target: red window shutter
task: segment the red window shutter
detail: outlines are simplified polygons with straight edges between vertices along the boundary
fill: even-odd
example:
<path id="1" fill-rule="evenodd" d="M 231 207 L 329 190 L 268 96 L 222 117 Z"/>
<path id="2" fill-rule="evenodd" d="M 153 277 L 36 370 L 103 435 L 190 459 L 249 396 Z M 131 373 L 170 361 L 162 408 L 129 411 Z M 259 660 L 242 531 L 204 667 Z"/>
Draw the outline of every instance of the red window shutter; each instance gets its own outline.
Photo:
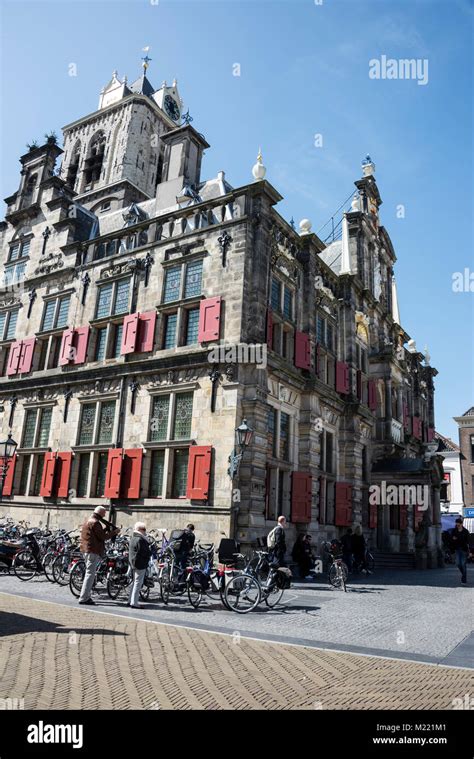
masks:
<path id="1" fill-rule="evenodd" d="M 312 491 L 312 478 L 310 474 L 303 472 L 292 472 L 291 516 L 291 521 L 297 523 L 309 523 L 311 519 Z"/>
<path id="2" fill-rule="evenodd" d="M 138 313 L 128 315 L 124 318 L 121 348 L 121 355 L 135 352 L 137 340 L 139 317 Z"/>
<path id="3" fill-rule="evenodd" d="M 421 420 L 419 417 L 413 416 L 412 419 L 412 435 L 417 438 L 421 440 Z"/>
<path id="4" fill-rule="evenodd" d="M 192 500 L 208 500 L 209 485 L 210 479 L 212 451 L 212 447 L 208 446 L 192 446 L 189 450 L 189 455 L 187 485 L 186 497 Z"/>
<path id="5" fill-rule="evenodd" d="M 371 411 L 376 411 L 377 406 L 376 384 L 375 380 L 368 380 L 368 405 Z"/>
<path id="6" fill-rule="evenodd" d="M 24 340 L 22 343 L 22 347 L 18 370 L 19 374 L 24 374 L 31 371 L 34 349 L 36 341 L 35 337 Z"/>
<path id="7" fill-rule="evenodd" d="M 55 479 L 57 484 L 57 496 L 63 498 L 67 498 L 69 494 L 69 485 L 72 461 L 72 452 L 58 452 L 56 462 L 56 475 Z"/>
<path id="8" fill-rule="evenodd" d="M 349 394 L 349 368 L 347 363 L 339 361 L 340 362 L 336 362 L 336 391 L 343 394 Z"/>
<path id="9" fill-rule="evenodd" d="M 17 457 L 16 453 L 12 458 L 8 460 L 8 466 L 4 482 L 2 494 L 6 496 L 12 496 L 14 477 L 15 469 Z M 3 464 L 3 459 L 1 459 L 0 463 Z"/>
<path id="10" fill-rule="evenodd" d="M 120 493 L 121 497 L 132 499 L 136 499 L 140 498 L 141 473 L 142 469 L 143 451 L 142 447 L 134 449 L 128 449 L 124 451 L 124 455 L 121 479 L 121 486 Z"/>
<path id="11" fill-rule="evenodd" d="M 63 332 L 58 365 L 61 366 L 68 365 L 73 358 L 74 353 L 73 349 L 74 331 L 73 329 L 68 329 Z"/>
<path id="12" fill-rule="evenodd" d="M 75 349 L 73 352 L 72 364 L 83 364 L 86 360 L 87 351 L 90 329 L 88 326 L 75 329 L 74 343 Z"/>
<path id="13" fill-rule="evenodd" d="M 153 351 L 156 320 L 156 309 L 139 315 L 138 337 L 137 341 L 136 350 L 138 352 L 148 352 Z"/>
<path id="14" fill-rule="evenodd" d="M 44 462 L 41 485 L 40 488 L 39 495 L 45 497 L 51 497 L 53 493 L 53 486 L 56 463 L 56 454 L 52 452 L 48 452 L 44 454 Z"/>
<path id="15" fill-rule="evenodd" d="M 104 492 L 104 497 L 111 498 L 118 498 L 120 494 L 120 489 L 121 475 L 123 463 L 123 449 L 119 448 L 115 449 L 109 449 L 108 459 Z"/>
<path id="16" fill-rule="evenodd" d="M 356 375 L 356 394 L 359 401 L 362 401 L 362 374 L 361 370 L 357 370 Z"/>
<path id="17" fill-rule="evenodd" d="M 340 482 L 335 483 L 335 524 L 338 526 L 350 526 L 352 514 L 352 486 L 346 483 Z"/>
<path id="18" fill-rule="evenodd" d="M 269 306 L 267 310 L 266 334 L 266 339 L 267 345 L 269 349 L 273 349 L 273 314 L 272 310 Z"/>
<path id="19" fill-rule="evenodd" d="M 20 361 L 21 352 L 22 348 L 22 340 L 11 343 L 6 373 L 8 377 L 17 374 Z"/>
<path id="20" fill-rule="evenodd" d="M 326 524 L 326 512 L 325 508 L 326 490 L 326 478 L 321 476 L 319 479 L 319 524 Z"/>
<path id="21" fill-rule="evenodd" d="M 434 440 L 435 434 L 435 428 L 429 427 L 428 426 L 427 435 L 427 442 L 431 442 Z"/>
<path id="22" fill-rule="evenodd" d="M 377 526 L 377 516 L 378 518 L 377 509 L 377 505 L 375 504 L 370 504 L 369 507 L 369 528 L 376 528 Z"/>
<path id="23" fill-rule="evenodd" d="M 311 369 L 311 353 L 309 335 L 303 332 L 295 331 L 295 354 L 294 363 L 297 368 L 307 369 Z"/>
<path id="24" fill-rule="evenodd" d="M 200 312 L 198 330 L 198 342 L 205 342 L 219 339 L 221 311 L 221 304 L 222 298 L 219 296 L 200 301 Z"/>
<path id="25" fill-rule="evenodd" d="M 408 521 L 407 506 L 405 505 L 400 505 L 399 508 L 399 526 L 400 530 L 406 530 Z"/>

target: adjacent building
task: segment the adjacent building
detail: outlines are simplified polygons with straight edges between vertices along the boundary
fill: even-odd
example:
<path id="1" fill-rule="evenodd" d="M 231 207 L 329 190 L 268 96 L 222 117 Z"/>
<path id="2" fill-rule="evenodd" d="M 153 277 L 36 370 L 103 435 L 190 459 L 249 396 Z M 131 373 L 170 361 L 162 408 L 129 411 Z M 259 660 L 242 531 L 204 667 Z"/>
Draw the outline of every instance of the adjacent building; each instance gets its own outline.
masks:
<path id="1" fill-rule="evenodd" d="M 414 552 L 417 525 L 422 518 L 429 564 L 438 562 L 442 459 L 435 453 L 434 380 L 437 373 L 400 324 L 394 270 L 396 254 L 380 218 L 381 198 L 370 158 L 364 162 L 351 205 L 329 243 L 322 242 L 305 218 L 297 231 L 276 209 L 282 195 L 267 180 L 260 154 L 250 184 L 234 188 L 223 173 L 204 180 L 200 166 L 208 143 L 183 114 L 177 83 L 155 90 L 144 74 L 130 85 L 115 74 L 100 95 L 98 110 L 64 127 L 62 150 L 53 135 L 21 156 L 20 186 L 7 200 L 7 213 L 0 229 L 4 284 L 0 302 L 0 393 L 2 435 L 11 431 L 19 447 L 5 479 L 2 511 L 32 520 L 73 527 L 99 502 L 111 507 L 122 525 L 143 517 L 149 526 L 172 528 L 193 521 L 202 540 L 218 540 L 222 532 L 248 546 L 267 533 L 280 513 L 288 516 L 290 545 L 299 531 L 309 531 L 319 540 L 342 534 L 347 527 L 360 524 L 378 551 Z M 235 448 L 235 431 L 244 418 L 254 434 L 230 478 L 229 458 Z M 425 506 L 386 496 L 387 485 L 427 493 Z M 370 499 L 370 486 L 378 487 L 379 499 Z"/>
<path id="2" fill-rule="evenodd" d="M 464 515 L 470 518 L 474 518 L 474 407 L 471 407 L 461 416 L 453 418 L 459 428 L 459 438 L 461 469 L 464 509 Z"/>

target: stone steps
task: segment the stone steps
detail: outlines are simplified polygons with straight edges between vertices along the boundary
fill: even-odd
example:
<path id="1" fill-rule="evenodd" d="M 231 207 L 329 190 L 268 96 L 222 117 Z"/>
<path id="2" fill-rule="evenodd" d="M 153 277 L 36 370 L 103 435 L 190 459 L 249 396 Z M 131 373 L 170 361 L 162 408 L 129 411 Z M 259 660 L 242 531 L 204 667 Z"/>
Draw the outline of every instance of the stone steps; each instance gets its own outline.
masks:
<path id="1" fill-rule="evenodd" d="M 415 569 L 415 555 L 412 553 L 395 553 L 374 551 L 373 553 L 376 569 Z"/>

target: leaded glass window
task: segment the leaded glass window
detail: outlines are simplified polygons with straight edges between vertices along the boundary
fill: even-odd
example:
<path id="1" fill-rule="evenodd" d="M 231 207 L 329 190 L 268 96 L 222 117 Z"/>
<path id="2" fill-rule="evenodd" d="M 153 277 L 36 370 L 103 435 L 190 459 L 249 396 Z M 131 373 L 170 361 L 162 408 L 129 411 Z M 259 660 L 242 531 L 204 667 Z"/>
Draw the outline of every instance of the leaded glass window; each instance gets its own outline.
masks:
<path id="1" fill-rule="evenodd" d="M 283 310 L 284 316 L 288 319 L 293 319 L 293 295 L 290 289 L 285 286 L 284 289 L 284 299 Z"/>
<path id="2" fill-rule="evenodd" d="M 28 256 L 30 251 L 30 240 L 27 240 L 22 243 L 21 250 L 21 256 L 24 257 Z"/>
<path id="3" fill-rule="evenodd" d="M 101 402 L 98 436 L 98 443 L 103 444 L 112 442 L 113 431 L 115 415 L 115 401 L 107 401 L 102 403 Z"/>
<path id="4" fill-rule="evenodd" d="M 331 325 L 328 321 L 327 324 L 327 329 L 326 338 L 327 348 L 332 351 L 334 351 L 334 332 L 332 324 Z"/>
<path id="5" fill-rule="evenodd" d="M 280 415 L 280 458 L 283 460 L 289 460 L 289 442 L 290 422 L 290 418 L 288 414 L 281 412 Z"/>
<path id="6" fill-rule="evenodd" d="M 20 245 L 19 243 L 15 243 L 10 249 L 9 261 L 13 261 L 15 260 L 19 257 L 20 249 Z"/>
<path id="7" fill-rule="evenodd" d="M 199 295 L 201 294 L 202 284 L 202 268 L 203 264 L 201 260 L 188 264 L 186 269 L 185 290 L 184 297 L 187 298 Z"/>
<path id="8" fill-rule="evenodd" d="M 97 330 L 96 347 L 95 356 L 95 360 L 100 361 L 105 358 L 106 350 L 107 328 L 102 328 Z"/>
<path id="9" fill-rule="evenodd" d="M 42 455 L 36 457 L 36 470 L 32 488 L 32 495 L 39 495 L 42 479 L 44 466 L 44 456 Z"/>
<path id="10" fill-rule="evenodd" d="M 38 447 L 46 447 L 48 446 L 50 431 L 52 415 L 52 408 L 44 408 L 41 412 L 41 417 L 40 422 Z"/>
<path id="11" fill-rule="evenodd" d="M 117 283 L 117 287 L 116 298 L 115 303 L 114 314 L 118 314 L 126 312 L 128 310 L 130 279 L 124 279 L 126 280 L 121 280 Z"/>
<path id="12" fill-rule="evenodd" d="M 112 296 L 113 287 L 112 282 L 99 288 L 99 293 L 97 307 L 97 311 L 96 315 L 98 319 L 99 318 L 110 315 Z"/>
<path id="13" fill-rule="evenodd" d="M 189 439 L 191 435 L 192 409 L 193 407 L 193 393 L 176 394 L 175 403 L 174 426 L 174 432 L 173 439 Z"/>
<path id="14" fill-rule="evenodd" d="M 78 444 L 81 445 L 89 445 L 93 443 L 93 436 L 95 419 L 96 409 L 96 403 L 82 404 L 82 411 Z"/>
<path id="15" fill-rule="evenodd" d="M 189 450 L 187 449 L 176 449 L 174 452 L 174 466 L 172 488 L 172 497 L 174 498 L 185 497 L 186 493 Z"/>
<path id="16" fill-rule="evenodd" d="M 60 299 L 59 304 L 56 323 L 56 327 L 65 327 L 68 323 L 68 315 L 70 300 L 70 295 L 69 297 Z"/>
<path id="17" fill-rule="evenodd" d="M 165 277 L 165 285 L 163 302 L 165 303 L 179 299 L 180 292 L 181 270 L 182 266 L 180 266 L 167 269 Z"/>
<path id="18" fill-rule="evenodd" d="M 24 429 L 22 447 L 26 448 L 30 448 L 34 447 L 34 440 L 36 424 L 37 415 L 38 409 L 28 409 L 25 416 Z"/>
<path id="19" fill-rule="evenodd" d="M 272 279 L 271 286 L 271 306 L 273 310 L 278 311 L 280 310 L 281 296 L 281 284 L 278 280 Z"/>
<path id="20" fill-rule="evenodd" d="M 164 473 L 164 467 L 165 451 L 161 450 L 157 450 L 152 452 L 151 468 L 150 489 L 149 493 L 150 497 L 161 497 L 163 493 Z"/>
<path id="21" fill-rule="evenodd" d="M 177 318 L 177 314 L 169 314 L 166 318 L 166 325 L 164 341 L 164 349 L 176 347 L 176 336 Z"/>
<path id="22" fill-rule="evenodd" d="M 319 314 L 317 317 L 317 341 L 322 344 L 324 345 L 325 343 L 325 321 Z"/>
<path id="23" fill-rule="evenodd" d="M 166 440 L 168 432 L 168 423 L 170 399 L 170 395 L 157 395 L 153 400 L 152 414 L 150 428 L 150 441 L 154 442 Z"/>
<path id="24" fill-rule="evenodd" d="M 52 329 L 53 325 L 56 302 L 55 300 L 50 300 L 45 304 L 45 308 L 43 320 L 43 325 L 42 329 L 45 331 Z"/>
<path id="25" fill-rule="evenodd" d="M 198 309 L 187 310 L 187 317 L 186 340 L 186 345 L 192 345 L 198 343 L 198 334 L 199 318 L 200 310 Z"/>
<path id="26" fill-rule="evenodd" d="M 18 495 L 26 495 L 27 489 L 28 478 L 31 460 L 31 456 L 22 456 L 22 465 Z"/>
<path id="27" fill-rule="evenodd" d="M 9 313 L 8 325 L 6 334 L 5 339 L 12 339 L 15 337 L 17 321 L 19 310 L 14 310 Z"/>
<path id="28" fill-rule="evenodd" d="M 268 412 L 268 421 L 267 419 L 268 429 L 267 436 L 268 448 L 272 456 L 276 456 L 276 423 L 277 411 L 273 407 L 269 407 Z"/>
<path id="29" fill-rule="evenodd" d="M 114 342 L 113 351 L 113 358 L 118 358 L 120 355 L 122 340 L 123 328 L 123 324 L 115 326 Z"/>
<path id="30" fill-rule="evenodd" d="M 78 478 L 77 489 L 77 497 L 86 497 L 87 495 L 88 480 L 90 464 L 90 454 L 82 454 L 80 457 Z"/>
<path id="31" fill-rule="evenodd" d="M 98 464 L 95 497 L 101 497 L 104 495 L 106 476 L 107 467 L 108 459 L 108 453 L 104 452 L 98 453 Z"/>

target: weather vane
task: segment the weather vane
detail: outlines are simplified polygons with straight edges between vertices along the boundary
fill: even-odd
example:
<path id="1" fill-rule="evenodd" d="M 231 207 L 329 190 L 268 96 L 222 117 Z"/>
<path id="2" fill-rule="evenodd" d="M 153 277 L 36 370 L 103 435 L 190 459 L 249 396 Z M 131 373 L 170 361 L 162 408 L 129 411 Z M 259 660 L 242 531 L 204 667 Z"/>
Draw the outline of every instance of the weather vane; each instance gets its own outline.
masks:
<path id="1" fill-rule="evenodd" d="M 142 49 L 146 54 L 142 59 L 143 62 L 142 65 L 144 69 L 145 73 L 146 73 L 149 63 L 152 59 L 148 56 L 148 53 L 150 49 L 150 46 L 147 46 Z"/>
<path id="2" fill-rule="evenodd" d="M 193 121 L 193 119 L 190 114 L 188 109 L 187 111 L 182 117 L 183 124 L 188 125 Z"/>

